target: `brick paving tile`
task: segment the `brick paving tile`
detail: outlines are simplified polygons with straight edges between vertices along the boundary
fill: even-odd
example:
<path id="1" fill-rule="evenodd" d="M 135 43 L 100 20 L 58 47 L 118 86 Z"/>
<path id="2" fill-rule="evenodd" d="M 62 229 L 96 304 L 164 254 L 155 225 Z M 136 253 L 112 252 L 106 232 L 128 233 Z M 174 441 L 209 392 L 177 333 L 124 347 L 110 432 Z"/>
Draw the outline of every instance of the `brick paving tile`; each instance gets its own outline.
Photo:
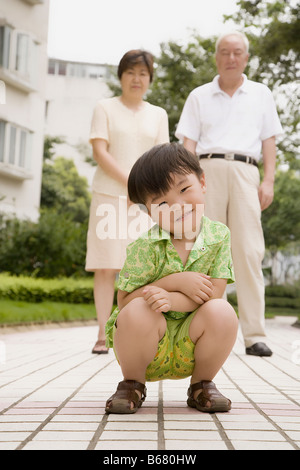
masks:
<path id="1" fill-rule="evenodd" d="M 266 321 L 269 345 L 275 354 L 269 358 L 259 358 L 246 355 L 240 331 L 232 353 L 214 380 L 220 390 L 232 400 L 232 410 L 227 413 L 205 414 L 186 406 L 186 394 L 190 379 L 147 383 L 147 399 L 139 411 L 132 415 L 106 415 L 104 409 L 106 400 L 115 390 L 117 382 L 122 380 L 121 371 L 112 351 L 107 355 L 92 355 L 90 351 L 96 336 L 97 326 L 80 325 L 74 326 L 57 325 L 46 328 L 36 328 L 0 329 L 0 343 L 5 349 L 5 361 L 0 361 L 0 450 L 93 450 L 122 451 L 157 450 L 161 451 L 184 450 L 300 450 L 300 374 L 299 355 L 294 352 L 300 338 L 300 330 L 292 326 L 295 320 L 289 316 Z"/>

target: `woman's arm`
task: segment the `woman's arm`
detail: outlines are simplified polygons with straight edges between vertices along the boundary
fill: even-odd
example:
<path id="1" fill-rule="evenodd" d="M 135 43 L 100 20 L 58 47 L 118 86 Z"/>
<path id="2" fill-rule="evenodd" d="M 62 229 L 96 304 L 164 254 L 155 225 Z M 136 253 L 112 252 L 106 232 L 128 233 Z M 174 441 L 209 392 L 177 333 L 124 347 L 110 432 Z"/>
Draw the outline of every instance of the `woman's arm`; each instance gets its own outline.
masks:
<path id="1" fill-rule="evenodd" d="M 117 181 L 121 183 L 126 186 L 127 184 L 128 174 L 121 169 L 113 156 L 109 153 L 108 148 L 108 142 L 103 139 L 96 138 L 92 140 L 93 154 L 94 159 L 98 164 L 106 173 Z"/>

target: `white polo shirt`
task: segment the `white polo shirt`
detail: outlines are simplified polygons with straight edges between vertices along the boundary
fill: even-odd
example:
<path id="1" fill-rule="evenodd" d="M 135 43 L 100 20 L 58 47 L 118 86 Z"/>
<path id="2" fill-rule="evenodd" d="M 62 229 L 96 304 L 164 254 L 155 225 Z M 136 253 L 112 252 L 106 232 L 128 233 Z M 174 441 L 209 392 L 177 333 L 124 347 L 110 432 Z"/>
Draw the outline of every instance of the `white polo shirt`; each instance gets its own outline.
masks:
<path id="1" fill-rule="evenodd" d="M 183 140 L 184 136 L 197 142 L 196 154 L 217 153 L 235 153 L 250 156 L 258 160 L 261 156 L 262 141 L 270 137 L 282 134 L 282 129 L 272 94 L 268 87 L 263 84 L 251 81 L 243 74 L 243 83 L 231 97 L 220 88 L 218 80 L 219 75 L 214 78 L 212 82 L 198 87 L 189 94 L 183 109 L 175 134 L 178 139 Z"/>

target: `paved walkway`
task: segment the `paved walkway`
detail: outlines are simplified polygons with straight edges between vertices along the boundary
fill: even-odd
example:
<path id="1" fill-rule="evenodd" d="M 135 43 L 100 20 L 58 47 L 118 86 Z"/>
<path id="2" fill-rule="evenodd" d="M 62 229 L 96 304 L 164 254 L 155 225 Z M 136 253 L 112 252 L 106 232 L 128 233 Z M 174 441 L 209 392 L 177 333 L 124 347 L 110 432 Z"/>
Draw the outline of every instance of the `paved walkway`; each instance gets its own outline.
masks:
<path id="1" fill-rule="evenodd" d="M 234 450 L 260 449 L 273 450 L 300 450 L 300 329 L 292 326 L 296 318 L 278 317 L 274 320 L 267 320 L 268 344 L 274 351 L 272 358 L 258 358 L 245 355 L 240 333 L 231 355 L 215 379 L 218 388 L 233 401 L 233 408 L 229 413 L 205 414 L 186 407 L 186 392 L 189 380 L 148 383 L 148 396 L 142 408 L 135 415 L 105 415 L 104 410 L 105 401 L 115 390 L 116 383 L 122 379 L 119 368 L 112 351 L 107 355 L 97 356 L 90 353 L 97 331 L 97 326 L 58 327 L 26 330 L 0 331 L 0 450 L 74 450 L 169 450 Z"/>

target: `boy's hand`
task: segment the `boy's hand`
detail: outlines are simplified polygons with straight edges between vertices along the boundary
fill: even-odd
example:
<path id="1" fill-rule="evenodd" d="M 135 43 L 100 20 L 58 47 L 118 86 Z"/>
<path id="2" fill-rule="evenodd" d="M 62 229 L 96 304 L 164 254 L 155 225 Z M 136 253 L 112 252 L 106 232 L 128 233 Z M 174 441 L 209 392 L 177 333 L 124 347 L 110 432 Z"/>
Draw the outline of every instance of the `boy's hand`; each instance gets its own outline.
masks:
<path id="1" fill-rule="evenodd" d="M 146 286 L 143 292 L 144 299 L 149 306 L 156 312 L 168 312 L 171 308 L 171 301 L 169 292 L 161 288 L 154 286 Z"/>
<path id="2" fill-rule="evenodd" d="M 180 290 L 183 293 L 195 302 L 200 305 L 209 300 L 213 293 L 213 285 L 210 280 L 210 276 L 201 273 L 193 272 L 184 272 L 183 275 Z"/>

